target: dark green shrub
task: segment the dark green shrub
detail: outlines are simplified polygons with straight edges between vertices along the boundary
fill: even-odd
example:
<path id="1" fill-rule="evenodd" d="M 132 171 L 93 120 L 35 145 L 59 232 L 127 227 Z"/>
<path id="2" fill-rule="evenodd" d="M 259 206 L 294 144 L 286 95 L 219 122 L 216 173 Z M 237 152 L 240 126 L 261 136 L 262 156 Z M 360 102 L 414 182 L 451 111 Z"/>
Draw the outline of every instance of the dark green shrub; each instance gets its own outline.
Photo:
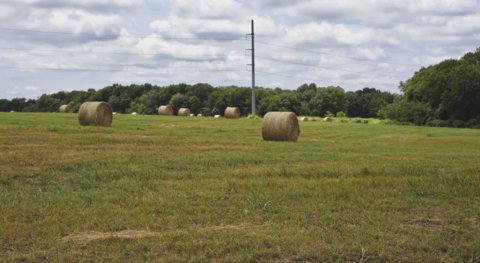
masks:
<path id="1" fill-rule="evenodd" d="M 451 122 L 451 126 L 457 128 L 462 128 L 466 127 L 466 122 L 462 120 L 454 120 Z"/>

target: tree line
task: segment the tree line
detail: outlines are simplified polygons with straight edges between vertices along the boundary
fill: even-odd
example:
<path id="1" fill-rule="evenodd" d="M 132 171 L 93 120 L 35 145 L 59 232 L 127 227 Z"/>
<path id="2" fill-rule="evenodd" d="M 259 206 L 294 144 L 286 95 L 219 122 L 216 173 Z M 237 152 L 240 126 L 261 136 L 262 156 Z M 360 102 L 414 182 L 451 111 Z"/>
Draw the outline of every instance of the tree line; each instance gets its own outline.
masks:
<path id="1" fill-rule="evenodd" d="M 229 106 L 238 107 L 244 116 L 251 112 L 251 89 L 247 87 L 230 86 L 226 87 L 214 87 L 205 83 L 199 83 L 194 85 L 178 84 L 161 87 L 146 83 L 142 85 L 126 85 L 115 84 L 98 90 L 90 89 L 86 91 L 62 91 L 51 94 L 45 94 L 36 99 L 27 100 L 20 98 L 9 100 L 4 99 L 0 100 L 0 111 L 37 112 L 56 112 L 61 104 L 71 104 L 75 112 L 84 101 L 106 101 L 112 106 L 113 110 L 119 113 L 128 113 L 135 112 L 143 114 L 156 114 L 159 106 L 169 104 L 177 111 L 180 107 L 188 107 L 193 113 L 208 116 L 219 114 L 223 115 L 225 108 Z M 299 115 L 318 116 L 335 115 L 339 114 L 343 116 L 373 118 L 378 117 L 379 110 L 392 103 L 398 95 L 372 88 L 366 88 L 354 92 L 346 91 L 340 87 L 318 87 L 315 83 L 301 85 L 295 90 L 257 87 L 255 90 L 257 103 L 257 113 L 261 116 L 270 111 L 292 111 Z"/>
<path id="2" fill-rule="evenodd" d="M 393 103 L 382 110 L 379 115 L 383 117 L 403 122 L 410 122 L 419 125 L 465 127 L 480 127 L 480 48 L 477 48 L 475 52 L 469 52 L 459 59 L 448 59 L 426 68 L 422 68 L 418 71 L 408 80 L 400 83 L 400 91 L 404 94 Z"/>
<path id="3" fill-rule="evenodd" d="M 473 52 L 468 53 L 458 60 L 451 59 L 419 70 L 408 80 L 400 83 L 401 95 L 367 87 L 356 91 L 347 91 L 337 86 L 320 87 L 313 83 L 300 85 L 296 90 L 256 87 L 257 113 L 261 116 L 270 111 L 294 111 L 297 115 L 318 116 L 341 116 L 371 118 L 385 118 L 404 123 L 413 123 L 419 125 L 465 127 L 480 127 L 480 48 Z M 126 85 L 114 84 L 98 90 L 92 89 L 85 91 L 62 91 L 51 94 L 45 94 L 36 99 L 17 98 L 10 100 L 0 99 L 0 111 L 49 112 L 57 111 L 61 104 L 71 104 L 75 112 L 84 101 L 106 101 L 112 106 L 113 110 L 119 113 L 137 112 L 143 114 L 156 114 L 158 106 L 169 104 L 177 111 L 180 107 L 189 107 L 193 113 L 208 116 L 219 114 L 223 115 L 226 106 L 237 106 L 245 117 L 251 110 L 251 89 L 247 87 L 230 86 L 224 87 L 214 87 L 205 83 L 190 85 L 181 83 L 162 87 L 146 83 L 142 85 Z"/>

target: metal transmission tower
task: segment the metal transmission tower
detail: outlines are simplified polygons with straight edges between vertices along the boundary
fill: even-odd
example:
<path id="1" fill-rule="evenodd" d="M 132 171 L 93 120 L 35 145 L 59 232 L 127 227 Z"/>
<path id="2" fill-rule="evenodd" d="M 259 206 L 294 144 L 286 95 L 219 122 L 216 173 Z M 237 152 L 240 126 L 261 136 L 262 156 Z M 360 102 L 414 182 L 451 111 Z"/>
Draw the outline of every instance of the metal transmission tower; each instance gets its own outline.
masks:
<path id="1" fill-rule="evenodd" d="M 251 86 L 252 92 L 252 115 L 255 116 L 256 114 L 256 107 L 255 88 L 255 56 L 254 37 L 254 21 L 252 18 L 251 23 L 251 33 L 246 35 L 252 36 L 251 37 L 251 49 L 246 49 L 250 51 L 251 51 L 251 64 L 246 64 L 250 66 L 251 66 L 251 70 L 252 76 L 251 78 L 252 82 Z"/>

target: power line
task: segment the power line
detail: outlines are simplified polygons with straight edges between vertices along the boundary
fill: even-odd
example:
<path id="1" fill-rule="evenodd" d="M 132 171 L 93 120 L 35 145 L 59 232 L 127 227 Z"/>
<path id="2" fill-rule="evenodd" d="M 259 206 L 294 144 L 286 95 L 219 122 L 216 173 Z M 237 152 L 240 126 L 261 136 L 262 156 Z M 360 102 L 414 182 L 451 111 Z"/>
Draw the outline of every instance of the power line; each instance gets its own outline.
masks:
<path id="1" fill-rule="evenodd" d="M 316 65 L 293 61 L 284 60 L 273 58 L 265 57 L 261 56 L 257 56 L 257 58 L 259 58 L 272 61 L 285 63 L 290 64 L 305 66 L 310 67 L 327 69 L 334 70 L 342 71 L 351 73 L 362 74 L 368 74 L 372 72 L 365 72 L 367 71 L 362 72 L 349 70 L 340 68 L 323 66 Z"/>
<path id="2" fill-rule="evenodd" d="M 381 63 L 395 65 L 407 66 L 411 66 L 418 67 L 418 65 L 409 64 L 403 63 L 391 62 L 383 60 L 376 60 L 365 58 L 355 57 L 351 56 L 341 55 L 324 52 L 316 51 L 316 50 L 300 48 L 291 46 L 275 44 L 273 44 L 266 42 L 261 41 L 257 41 L 257 43 L 264 45 L 282 48 L 288 49 L 305 52 L 323 55 L 339 57 L 349 59 L 368 62 L 373 63 L 377 63 L 377 64 Z"/>
<path id="3" fill-rule="evenodd" d="M 201 40 L 224 41 L 244 41 L 243 36 L 233 37 L 220 37 L 216 38 L 212 37 L 175 37 L 151 36 L 134 36 L 116 35 L 115 38 L 130 38 L 135 39 L 156 38 L 166 40 Z M 93 33 L 75 33 L 71 32 L 51 31 L 44 30 L 28 29 L 15 28 L 5 27 L 0 27 L 0 30 L 11 31 L 25 32 L 32 33 L 57 34 L 63 35 L 86 36 L 94 37 L 99 38 L 101 37 Z"/>
<path id="4" fill-rule="evenodd" d="M 132 66 L 134 65 L 127 65 L 129 66 L 124 66 L 116 68 L 71 68 L 49 67 L 27 67 L 5 66 L 0 66 L 0 68 L 9 70 L 20 71 L 28 71 L 32 70 L 47 71 L 93 71 L 91 72 L 100 71 L 113 72 L 117 71 L 122 72 L 120 71 L 125 71 L 124 67 Z M 244 70 L 232 69 L 216 69 L 202 70 L 198 70 L 198 67 L 177 67 L 177 68 L 164 71 L 163 73 L 166 74 L 172 72 L 189 72 L 187 73 L 196 72 L 244 72 Z M 191 70 L 176 70 L 178 69 L 193 69 Z M 152 71 L 159 73 L 159 71 L 152 69 Z"/>
<path id="5" fill-rule="evenodd" d="M 192 60 L 197 61 L 204 61 L 217 60 L 223 58 L 232 58 L 245 57 L 244 55 L 222 54 L 213 54 L 209 56 L 204 55 L 173 53 L 175 54 L 163 53 L 151 53 L 129 52 L 123 52 L 101 51 L 72 50 L 65 50 L 57 49 L 59 50 L 49 49 L 42 49 L 20 48 L 0 47 L 0 50 L 16 50 L 32 52 L 60 53 L 81 54 L 103 54 L 125 56 L 166 56 L 161 60 L 169 60 L 188 61 Z M 34 56 L 48 56 L 45 54 L 28 54 Z"/>
<path id="6" fill-rule="evenodd" d="M 261 71 L 257 71 L 264 74 L 280 76 L 286 78 L 293 79 L 297 79 L 302 81 L 305 83 L 309 82 L 313 82 L 318 83 L 318 81 L 313 81 L 315 80 L 310 81 L 306 81 L 305 78 L 302 78 L 288 74 L 286 74 L 273 72 Z M 372 83 L 374 84 L 378 84 L 378 86 L 384 86 L 389 84 L 383 83 L 385 84 L 376 83 Z M 329 79 L 331 80 L 329 81 L 339 81 L 337 80 Z"/>

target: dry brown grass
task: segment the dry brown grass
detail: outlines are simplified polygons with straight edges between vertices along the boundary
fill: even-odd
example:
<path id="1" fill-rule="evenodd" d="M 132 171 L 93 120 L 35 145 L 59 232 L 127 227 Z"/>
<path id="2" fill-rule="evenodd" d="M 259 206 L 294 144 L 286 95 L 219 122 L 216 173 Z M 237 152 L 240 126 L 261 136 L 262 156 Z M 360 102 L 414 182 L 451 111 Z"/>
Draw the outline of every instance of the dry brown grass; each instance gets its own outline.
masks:
<path id="1" fill-rule="evenodd" d="M 69 235 L 62 238 L 62 242 L 72 242 L 78 245 L 85 245 L 92 241 L 99 240 L 114 238 L 125 239 L 136 239 L 157 236 L 161 234 L 159 233 L 148 230 L 121 230 L 123 231 L 109 232 L 102 232 L 92 231 L 74 234 Z"/>

